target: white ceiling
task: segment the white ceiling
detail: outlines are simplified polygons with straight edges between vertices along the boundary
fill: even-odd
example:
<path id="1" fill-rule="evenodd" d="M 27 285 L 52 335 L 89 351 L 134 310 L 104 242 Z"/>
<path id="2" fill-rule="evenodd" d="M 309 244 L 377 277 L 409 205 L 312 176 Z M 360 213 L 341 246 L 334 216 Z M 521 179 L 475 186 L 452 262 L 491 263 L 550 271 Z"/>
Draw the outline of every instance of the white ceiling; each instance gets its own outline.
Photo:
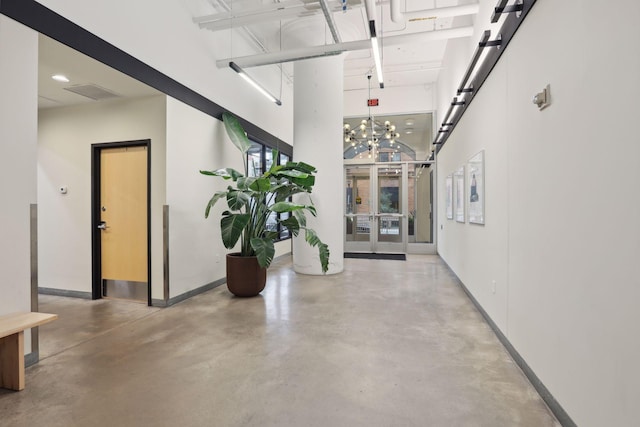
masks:
<path id="1" fill-rule="evenodd" d="M 393 23 L 390 17 L 391 0 L 369 0 L 374 5 L 374 17 L 368 16 L 365 6 L 365 0 L 346 0 L 346 11 L 342 10 L 342 0 L 325 0 L 342 43 L 369 40 L 369 19 L 374 18 L 381 45 L 385 87 L 414 86 L 430 85 L 437 81 L 447 41 L 453 29 L 462 29 L 471 26 L 475 12 L 473 7 L 452 7 L 478 4 L 476 0 L 393 0 L 398 2 L 403 19 Z M 285 52 L 300 48 L 335 44 L 319 0 L 182 0 L 194 17 L 194 22 L 213 37 L 233 30 L 243 32 L 253 43 L 256 55 L 275 52 Z M 345 60 L 345 91 L 367 88 L 367 74 L 373 73 L 375 78 L 375 67 L 371 49 L 367 43 L 364 49 L 348 51 Z M 224 67 L 232 58 L 216 58 Z M 287 72 L 292 75 L 292 67 L 286 67 Z"/>
<path id="2" fill-rule="evenodd" d="M 476 5 L 475 0 L 399 0 L 404 22 L 392 22 L 390 18 L 390 0 L 376 1 L 375 12 L 376 28 L 381 44 L 385 88 L 405 86 L 429 86 L 436 82 L 440 73 L 448 35 L 453 31 L 460 31 L 471 25 L 474 17 L 473 10 L 464 10 L 464 5 Z M 208 16 L 208 21 L 228 29 L 202 29 L 206 37 L 226 37 L 229 31 L 242 32 L 254 49 L 248 55 L 249 60 L 272 52 L 288 53 L 293 49 L 304 50 L 314 46 L 330 45 L 334 42 L 319 0 L 179 0 L 189 9 L 195 21 L 202 16 Z M 40 36 L 39 71 L 39 108 L 49 108 L 97 101 L 67 90 L 75 86 L 90 85 L 90 89 L 101 88 L 122 98 L 148 96 L 160 93 L 131 78 L 44 36 Z M 368 17 L 363 0 L 346 0 L 347 10 L 341 12 L 342 0 L 326 0 L 342 42 L 355 42 L 369 39 Z M 372 81 L 376 84 L 375 66 L 370 47 L 346 51 L 344 91 L 368 89 L 368 73 L 373 75 Z M 390 117 L 399 129 L 408 118 L 416 120 L 424 126 L 414 126 L 414 133 L 410 135 L 403 134 L 403 139 L 418 152 L 425 151 L 423 145 L 432 138 L 431 116 L 419 118 L 414 115 Z M 282 64 L 288 84 L 294 79 L 292 62 Z M 70 83 L 61 83 L 50 79 L 53 74 L 64 74 L 70 79 Z M 235 58 L 215 58 L 221 62 Z M 357 123 L 360 118 L 350 118 Z"/>
<path id="3" fill-rule="evenodd" d="M 142 83 L 62 44 L 48 37 L 39 35 L 38 105 L 40 109 L 84 104 L 96 102 L 95 100 L 67 90 L 82 86 L 96 86 L 123 98 L 131 98 L 155 95 L 161 93 Z M 66 83 L 55 81 L 51 77 L 57 74 L 65 75 L 70 81 Z"/>

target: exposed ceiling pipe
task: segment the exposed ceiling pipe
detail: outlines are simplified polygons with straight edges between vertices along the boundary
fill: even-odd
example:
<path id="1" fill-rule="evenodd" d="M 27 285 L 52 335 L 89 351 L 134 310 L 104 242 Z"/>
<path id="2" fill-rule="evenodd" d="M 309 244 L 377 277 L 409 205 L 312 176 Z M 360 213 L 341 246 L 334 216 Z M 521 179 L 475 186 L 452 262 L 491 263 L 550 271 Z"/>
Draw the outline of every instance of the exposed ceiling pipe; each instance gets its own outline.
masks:
<path id="1" fill-rule="evenodd" d="M 232 61 L 242 68 L 283 63 L 320 57 L 336 55 L 347 51 L 366 50 L 371 48 L 371 41 L 367 39 L 363 40 L 326 45 L 308 47 L 276 52 L 253 55 L 235 58 L 220 59 L 216 63 L 219 68 L 224 68 L 229 66 L 229 62 Z M 454 38 L 469 37 L 473 35 L 473 27 L 469 26 L 443 30 L 430 31 L 385 37 L 385 46 L 401 45 L 406 43 L 425 42 Z"/>
<path id="2" fill-rule="evenodd" d="M 401 0 L 390 0 L 390 16 L 392 21 L 396 23 L 404 23 L 404 17 L 401 11 Z"/>
<path id="3" fill-rule="evenodd" d="M 295 9 L 297 14 L 301 11 L 297 9 L 306 9 L 306 5 L 299 0 L 290 0 L 277 3 L 272 3 L 249 9 L 233 10 L 230 8 L 225 7 L 226 12 L 217 13 L 193 18 L 193 23 L 200 24 L 212 23 L 218 21 L 234 19 L 235 20 L 248 16 L 257 15 L 261 15 L 265 13 L 277 11 L 283 11 L 287 9 Z"/>
<path id="4" fill-rule="evenodd" d="M 249 29 L 245 27 L 241 27 L 242 29 L 247 35 L 256 45 L 260 49 L 264 52 L 268 52 L 268 50 L 259 38 Z M 288 74 L 280 64 L 278 67 L 286 79 L 289 84 L 293 83 L 292 76 Z M 216 0 L 217 4 L 221 6 L 226 10 L 230 12 L 231 8 L 224 0 Z"/>
<path id="5" fill-rule="evenodd" d="M 375 0 L 364 0 L 364 1 L 366 12 L 368 22 L 375 21 L 376 16 L 375 11 Z"/>
<path id="6" fill-rule="evenodd" d="M 408 21 L 417 21 L 459 16 L 477 14 L 479 11 L 479 3 L 471 4 L 459 6 L 445 7 L 430 9 L 416 11 L 406 12 L 403 14 L 403 18 Z"/>
<path id="7" fill-rule="evenodd" d="M 334 21 L 330 10 L 326 0 L 319 0 L 324 15 L 328 26 L 330 30 L 335 43 L 341 43 L 341 39 Z"/>

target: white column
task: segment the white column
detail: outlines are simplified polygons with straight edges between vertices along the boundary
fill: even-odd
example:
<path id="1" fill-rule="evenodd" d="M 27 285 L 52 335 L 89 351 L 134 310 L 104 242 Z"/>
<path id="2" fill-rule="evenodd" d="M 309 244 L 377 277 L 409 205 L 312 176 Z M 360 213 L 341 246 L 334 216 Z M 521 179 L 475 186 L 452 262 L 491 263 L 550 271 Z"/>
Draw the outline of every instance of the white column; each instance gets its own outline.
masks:
<path id="1" fill-rule="evenodd" d="M 316 231 L 321 240 L 329 246 L 330 254 L 328 275 L 343 272 L 344 239 L 343 230 L 343 162 L 342 139 L 343 109 L 343 55 L 297 61 L 294 67 L 294 160 L 309 163 L 317 168 L 316 181 L 311 197 L 317 209 L 318 217 L 307 215 L 308 226 Z M 304 241 L 304 233 L 293 239 L 293 258 L 294 270 L 299 273 L 310 274 L 322 274 L 317 248 L 312 248 Z"/>

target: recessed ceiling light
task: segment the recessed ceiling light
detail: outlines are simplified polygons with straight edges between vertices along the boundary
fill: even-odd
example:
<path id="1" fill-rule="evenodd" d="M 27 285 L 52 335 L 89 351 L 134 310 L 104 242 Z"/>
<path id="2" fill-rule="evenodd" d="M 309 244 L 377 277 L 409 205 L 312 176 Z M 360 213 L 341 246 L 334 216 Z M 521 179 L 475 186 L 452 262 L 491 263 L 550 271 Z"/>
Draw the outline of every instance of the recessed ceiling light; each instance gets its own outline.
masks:
<path id="1" fill-rule="evenodd" d="M 414 119 L 410 118 L 405 120 L 405 125 L 407 126 L 411 126 L 415 124 Z"/>
<path id="2" fill-rule="evenodd" d="M 57 75 L 53 75 L 52 78 L 53 79 L 59 82 L 69 83 L 69 79 L 65 76 L 60 74 L 55 74 Z"/>
<path id="3" fill-rule="evenodd" d="M 413 133 L 414 131 L 414 129 L 412 128 L 406 128 L 405 130 L 405 134 L 409 135 Z"/>

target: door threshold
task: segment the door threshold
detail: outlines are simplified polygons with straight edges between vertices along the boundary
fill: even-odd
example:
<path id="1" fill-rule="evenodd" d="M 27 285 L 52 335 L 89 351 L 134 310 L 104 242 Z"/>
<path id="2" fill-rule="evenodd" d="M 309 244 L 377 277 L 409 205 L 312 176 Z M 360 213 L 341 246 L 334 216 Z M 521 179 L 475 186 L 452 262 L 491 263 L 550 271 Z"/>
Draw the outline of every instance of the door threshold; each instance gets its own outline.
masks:
<path id="1" fill-rule="evenodd" d="M 395 260 L 406 261 L 406 254 L 402 253 L 370 253 L 362 252 L 364 253 L 356 252 L 344 252 L 344 258 L 369 259 Z"/>

